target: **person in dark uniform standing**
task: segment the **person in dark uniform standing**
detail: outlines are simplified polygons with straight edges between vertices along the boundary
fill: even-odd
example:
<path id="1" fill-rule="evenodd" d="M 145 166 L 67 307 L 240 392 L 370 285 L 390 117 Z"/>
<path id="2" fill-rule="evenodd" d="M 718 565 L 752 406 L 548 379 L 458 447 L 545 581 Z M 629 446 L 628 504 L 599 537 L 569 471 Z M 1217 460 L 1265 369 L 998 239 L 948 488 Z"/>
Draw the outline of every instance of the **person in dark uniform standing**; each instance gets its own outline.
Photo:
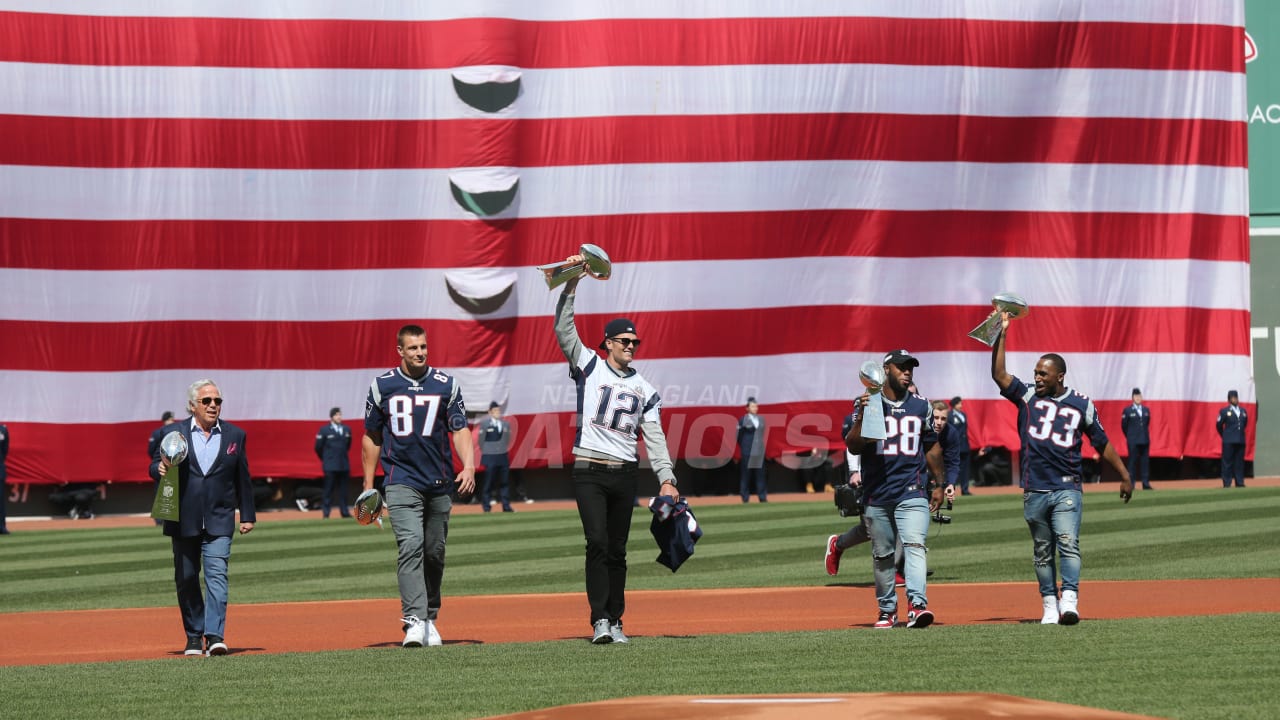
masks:
<path id="1" fill-rule="evenodd" d="M 950 411 L 947 417 L 947 422 L 949 433 L 954 439 L 959 451 L 957 483 L 962 495 L 970 495 L 970 467 L 971 449 L 967 427 L 967 417 L 963 410 L 963 402 L 961 396 L 956 396 L 949 401 Z"/>
<path id="2" fill-rule="evenodd" d="M 9 431 L 5 425 L 0 424 L 0 536 L 9 534 L 6 521 L 7 513 L 7 500 L 8 490 L 5 482 L 7 474 L 6 469 L 6 462 L 9 445 Z"/>
<path id="3" fill-rule="evenodd" d="M 1151 490 L 1149 470 L 1149 456 L 1150 442 L 1149 429 L 1151 417 L 1149 408 L 1143 405 L 1142 393 L 1139 388 L 1132 388 L 1132 404 L 1122 412 L 1121 427 L 1126 438 L 1129 450 L 1128 461 L 1128 469 L 1131 477 L 1135 484 L 1140 481 L 1144 490 Z"/>
<path id="4" fill-rule="evenodd" d="M 490 402 L 488 418 L 481 423 L 481 462 L 486 467 L 481 493 L 482 510 L 486 513 L 491 512 L 492 494 L 496 481 L 499 500 L 502 506 L 502 511 L 508 513 L 515 512 L 510 503 L 509 482 L 509 472 L 510 468 L 509 451 L 511 435 L 509 423 L 502 419 L 501 406 L 496 402 Z"/>
<path id="5" fill-rule="evenodd" d="M 315 453 L 321 459 L 324 476 L 324 483 L 322 501 L 322 516 L 326 519 L 330 516 L 331 506 L 336 504 L 343 518 L 350 518 L 348 488 L 351 476 L 349 458 L 349 451 L 352 440 L 351 430 L 343 424 L 341 408 L 335 407 L 330 410 L 330 422 L 322 427 L 318 432 L 315 441 Z"/>
<path id="6" fill-rule="evenodd" d="M 1228 405 L 1221 409 L 1216 424 L 1216 429 L 1222 440 L 1221 468 L 1223 487 L 1230 487 L 1234 478 L 1235 487 L 1245 487 L 1244 474 L 1245 437 L 1248 419 L 1245 409 L 1239 405 L 1238 392 L 1231 389 L 1228 393 Z"/>
<path id="7" fill-rule="evenodd" d="M 765 424 L 758 414 L 758 404 L 755 397 L 749 397 L 747 401 L 746 412 L 740 420 L 737 433 L 737 442 L 740 452 L 740 493 L 743 503 L 748 503 L 753 486 L 761 503 L 767 502 L 766 476 L 764 467 L 765 457 Z"/>

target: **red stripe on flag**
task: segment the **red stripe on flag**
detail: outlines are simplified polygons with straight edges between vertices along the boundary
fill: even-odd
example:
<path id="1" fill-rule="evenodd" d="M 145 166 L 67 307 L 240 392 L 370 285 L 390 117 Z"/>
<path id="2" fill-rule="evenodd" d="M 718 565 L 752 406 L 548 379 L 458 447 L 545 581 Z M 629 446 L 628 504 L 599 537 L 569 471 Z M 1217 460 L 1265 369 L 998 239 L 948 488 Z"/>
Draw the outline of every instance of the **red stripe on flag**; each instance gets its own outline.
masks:
<path id="1" fill-rule="evenodd" d="M 199 268 L 285 270 L 327 270 L 381 268 L 451 268 L 468 266 L 531 267 L 565 257 L 578 243 L 607 241 L 607 250 L 616 262 L 679 261 L 773 258 L 780 255 L 779 238 L 787 238 L 786 256 L 991 257 L 1182 259 L 1248 262 L 1248 217 L 1187 214 L 990 212 L 986 211 L 796 211 L 775 212 L 701 213 L 535 218 L 478 223 L 474 221 L 109 221 L 0 218 L 0 267 L 88 270 Z"/>
<path id="2" fill-rule="evenodd" d="M 441 368 L 488 367 L 513 357 L 523 364 L 564 362 L 547 317 L 506 318 L 483 322 L 408 319 L 308 322 L 226 322 L 192 321 L 116 323 L 83 323 L 0 321 L 0 337 L 23 338 L 6 346 L 4 368 L 12 371 L 115 372 L 191 368 L 193 342 L 201 346 L 200 367 L 215 369 L 252 367 L 264 370 L 323 370 L 390 367 L 399 360 L 387 351 L 400 326 L 410 321 L 424 326 L 432 347 L 431 362 Z M 888 347 L 909 347 L 915 352 L 975 351 L 981 348 L 965 334 L 984 318 L 990 307 L 962 306 L 879 307 L 875 306 L 824 306 L 643 313 L 629 313 L 647 340 L 636 361 L 693 357 L 746 357 L 796 353 L 859 352 L 878 354 Z M 1080 308 L 1036 307 L 1036 322 L 1019 323 L 1010 348 L 1049 348 L 1057 352 L 1249 354 L 1248 312 L 1194 308 Z M 611 315 L 579 313 L 578 331 L 588 345 L 598 342 Z M 498 344 L 507 350 L 500 357 L 491 351 Z M 1098 329 L 1099 315 L 1105 315 L 1107 328 Z M 92 348 L 92 352 L 66 352 L 70 348 Z M 554 298 L 548 297 L 545 311 L 552 312 Z M 900 322 L 904 312 L 910 313 L 911 323 Z M 815 333 L 815 328 L 839 329 Z"/>
<path id="3" fill-rule="evenodd" d="M 1061 22 L 855 17 L 777 18 L 639 19 L 536 22 L 497 18 L 432 21 L 282 20 L 59 15 L 5 12 L 0 13 L 0 61 L 90 65 L 318 68 L 447 68 L 484 64 L 502 64 L 525 68 L 857 63 L 1034 68 L 1117 68 L 1243 72 L 1243 28 L 1165 23 Z"/>
<path id="4" fill-rule="evenodd" d="M 0 114 L 0 164 L 84 167 L 168 167 L 301 169 L 453 168 L 472 165 L 482 156 L 485 166 L 543 167 L 607 164 L 833 160 L 949 162 L 1121 164 L 1247 166 L 1247 151 L 1237 121 L 1119 118 L 1032 118 L 863 114 L 783 114 L 638 117 L 609 117 L 524 120 L 355 121 L 43 117 Z"/>

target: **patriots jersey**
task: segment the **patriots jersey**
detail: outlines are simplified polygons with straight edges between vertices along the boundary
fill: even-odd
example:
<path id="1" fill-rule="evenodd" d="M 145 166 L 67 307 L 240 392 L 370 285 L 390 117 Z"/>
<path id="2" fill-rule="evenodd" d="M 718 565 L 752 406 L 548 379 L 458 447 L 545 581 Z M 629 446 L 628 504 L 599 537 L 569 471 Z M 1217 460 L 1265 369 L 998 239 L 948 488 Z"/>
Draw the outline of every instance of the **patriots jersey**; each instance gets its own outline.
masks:
<path id="1" fill-rule="evenodd" d="M 405 484 L 427 493 L 444 494 L 452 492 L 455 476 L 449 435 L 467 427 L 463 398 L 456 379 L 439 370 L 429 367 L 423 376 L 416 379 L 409 377 L 398 367 L 374 379 L 371 384 L 366 404 L 364 425 L 367 431 L 381 432 L 383 441 L 381 461 L 386 475 L 385 485 Z"/>
<path id="2" fill-rule="evenodd" d="M 862 479 L 867 505 L 892 507 L 908 499 L 927 498 L 928 473 L 925 460 L 927 449 L 939 440 L 932 426 L 932 408 L 929 401 L 918 395 L 912 394 L 897 402 L 890 401 L 880 393 L 886 424 L 886 438 L 864 446 L 860 455 Z"/>
<path id="3" fill-rule="evenodd" d="M 621 375 L 593 350 L 581 345 L 570 373 L 577 386 L 576 433 L 574 447 L 589 450 L 628 462 L 637 462 L 637 445 L 641 421 L 660 422 L 661 399 L 656 389 L 637 372 L 633 370 L 628 376 Z"/>
<path id="4" fill-rule="evenodd" d="M 1016 405 L 1018 410 L 1018 429 L 1021 443 L 1020 486 L 1027 491 L 1048 491 L 1080 488 L 1082 477 L 1081 457 L 1082 435 L 1087 433 L 1094 448 L 1100 451 L 1106 447 L 1109 441 L 1092 400 L 1076 391 L 1065 387 L 1058 397 L 1041 397 L 1015 376 L 1009 386 L 1001 394 Z"/>

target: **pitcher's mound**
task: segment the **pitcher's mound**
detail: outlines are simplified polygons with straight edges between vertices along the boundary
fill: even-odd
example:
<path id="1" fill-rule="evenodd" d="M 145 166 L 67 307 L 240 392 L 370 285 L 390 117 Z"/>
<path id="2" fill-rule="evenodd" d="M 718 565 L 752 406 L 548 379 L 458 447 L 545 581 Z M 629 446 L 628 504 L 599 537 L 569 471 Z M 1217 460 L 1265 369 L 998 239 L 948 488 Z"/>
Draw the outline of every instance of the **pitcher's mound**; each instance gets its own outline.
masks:
<path id="1" fill-rule="evenodd" d="M 920 720 L 949 720 L 981 718 L 1020 718 L 1046 720 L 1117 720 L 1149 717 L 999 694 L 975 693 L 947 694 L 935 693 L 862 693 L 852 694 L 698 696 L 646 696 L 564 706 L 496 717 L 523 720 L 673 720 L 697 720 L 711 718 L 748 718 L 760 720 L 784 720 L 800 717 L 810 720 L 843 720 L 911 717 Z"/>

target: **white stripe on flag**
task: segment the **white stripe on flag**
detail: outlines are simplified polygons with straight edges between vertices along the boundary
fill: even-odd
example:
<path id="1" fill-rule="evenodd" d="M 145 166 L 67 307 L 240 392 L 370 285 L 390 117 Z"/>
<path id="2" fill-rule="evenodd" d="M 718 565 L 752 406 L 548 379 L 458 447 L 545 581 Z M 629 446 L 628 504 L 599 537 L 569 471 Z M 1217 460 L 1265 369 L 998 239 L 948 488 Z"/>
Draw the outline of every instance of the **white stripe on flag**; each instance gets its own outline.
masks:
<path id="1" fill-rule="evenodd" d="M 1247 93 L 1244 73 L 1068 68 L 1033 69 L 953 66 L 847 65 L 729 65 L 705 67 L 602 67 L 523 71 L 520 102 L 492 115 L 478 112 L 456 98 L 449 70 L 90 66 L 0 62 L 0 113 L 42 116 L 363 120 L 432 120 L 491 117 L 495 119 L 670 115 L 728 115 L 818 113 L 880 113 L 1017 117 L 1191 118 L 1240 121 Z"/>
<path id="2" fill-rule="evenodd" d="M 746 212 L 839 209 L 944 210 L 1246 214 L 1247 169 L 1190 165 L 1105 165 L 932 162 L 792 161 L 776 162 L 643 164 L 521 168 L 517 202 L 498 216 L 521 218 L 692 212 Z M 0 217 L 121 220 L 326 220 L 467 219 L 476 217 L 457 204 L 450 193 L 450 170 L 266 170 L 175 168 L 74 168 L 0 165 Z"/>
<path id="3" fill-rule="evenodd" d="M 1046 21 L 1161 22 L 1242 25 L 1245 19 L 1238 3 L 1191 0 L 1100 0 L 1069 2 L 974 0 L 698 0 L 628 0 L 560 2 L 530 2 L 526 0 L 473 0 L 467 3 L 429 3 L 418 0 L 382 0 L 373 4 L 338 0 L 281 1 L 241 0 L 105 0 L 1 0 L 0 10 L 63 14 L 88 14 L 106 16 L 200 17 L 283 19 L 329 19 L 429 21 L 474 17 L 488 17 L 546 21 L 570 21 L 616 18 L 732 18 L 812 16 L 846 16 L 914 18 L 944 17 L 1037 22 Z"/>

